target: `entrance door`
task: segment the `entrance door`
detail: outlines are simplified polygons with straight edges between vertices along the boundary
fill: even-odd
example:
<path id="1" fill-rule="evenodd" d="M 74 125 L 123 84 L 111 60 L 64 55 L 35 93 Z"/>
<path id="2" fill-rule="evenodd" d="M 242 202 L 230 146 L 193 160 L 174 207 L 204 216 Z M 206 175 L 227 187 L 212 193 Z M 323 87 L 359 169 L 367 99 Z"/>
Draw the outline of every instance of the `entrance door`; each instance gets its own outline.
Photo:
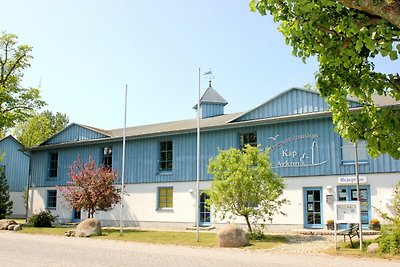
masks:
<path id="1" fill-rule="evenodd" d="M 305 222 L 304 224 L 305 228 L 323 228 L 322 219 L 323 212 L 322 207 L 322 188 L 304 188 L 304 208 Z"/>
<path id="2" fill-rule="evenodd" d="M 79 210 L 73 209 L 72 214 L 72 222 L 80 222 L 81 220 L 81 210 Z"/>
<path id="3" fill-rule="evenodd" d="M 205 203 L 208 198 L 209 200 L 209 196 L 206 193 L 202 192 L 200 194 L 200 202 L 199 221 L 199 225 L 204 226 L 210 225 L 211 223 L 211 211 L 209 207 Z"/>
<path id="4" fill-rule="evenodd" d="M 363 226 L 364 227 L 368 227 L 370 219 L 370 191 L 369 186 L 360 186 L 360 198 L 361 218 Z M 338 194 L 338 198 L 336 198 L 340 201 L 357 201 L 357 191 L 356 186 L 338 186 L 337 188 Z"/>

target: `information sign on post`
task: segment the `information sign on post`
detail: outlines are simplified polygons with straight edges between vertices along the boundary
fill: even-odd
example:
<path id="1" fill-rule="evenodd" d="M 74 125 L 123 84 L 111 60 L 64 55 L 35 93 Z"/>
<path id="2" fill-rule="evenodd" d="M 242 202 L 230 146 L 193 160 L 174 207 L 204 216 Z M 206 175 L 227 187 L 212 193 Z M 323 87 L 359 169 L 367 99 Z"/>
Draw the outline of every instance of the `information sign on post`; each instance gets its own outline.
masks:
<path id="1" fill-rule="evenodd" d="M 359 223 L 359 219 L 358 212 L 360 205 L 358 201 L 347 201 L 343 202 L 335 202 L 335 223 Z"/>
<path id="2" fill-rule="evenodd" d="M 335 216 L 334 221 L 335 243 L 335 249 L 337 249 L 337 224 L 343 223 L 348 224 L 359 224 L 360 222 L 360 218 L 359 214 L 360 208 L 360 202 L 358 201 L 342 201 L 338 202 L 335 202 L 334 206 Z"/>

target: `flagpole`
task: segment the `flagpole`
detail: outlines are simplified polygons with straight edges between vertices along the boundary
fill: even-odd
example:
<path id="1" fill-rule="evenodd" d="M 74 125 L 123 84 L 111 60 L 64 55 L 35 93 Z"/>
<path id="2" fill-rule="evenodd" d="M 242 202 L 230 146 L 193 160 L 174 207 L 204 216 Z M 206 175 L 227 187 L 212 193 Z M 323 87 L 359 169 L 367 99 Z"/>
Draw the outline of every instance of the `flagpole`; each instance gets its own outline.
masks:
<path id="1" fill-rule="evenodd" d="M 126 127 L 127 107 L 127 97 L 128 85 L 126 85 L 125 88 L 125 101 L 124 120 L 123 137 L 122 156 L 122 165 L 121 184 L 121 205 L 120 224 L 120 235 L 122 235 L 123 227 L 123 217 L 124 197 L 124 193 L 125 165 L 125 160 L 126 140 Z"/>
<path id="2" fill-rule="evenodd" d="M 363 247 L 362 241 L 363 243 L 362 228 L 362 223 L 361 208 L 360 189 L 359 181 L 358 154 L 358 145 L 356 140 L 354 143 L 355 162 L 355 167 L 356 181 L 357 199 L 357 200 L 359 204 L 358 216 L 359 222 L 359 237 L 360 247 L 360 251 L 362 251 L 362 245 Z"/>
<path id="3" fill-rule="evenodd" d="M 199 187 L 200 167 L 200 76 L 201 70 L 199 67 L 198 72 L 198 89 L 197 118 L 197 151 L 196 178 L 196 206 L 195 204 L 196 210 L 195 216 L 196 222 L 196 241 L 199 242 L 199 199 L 200 201 L 199 195 L 199 191 L 200 191 Z"/>

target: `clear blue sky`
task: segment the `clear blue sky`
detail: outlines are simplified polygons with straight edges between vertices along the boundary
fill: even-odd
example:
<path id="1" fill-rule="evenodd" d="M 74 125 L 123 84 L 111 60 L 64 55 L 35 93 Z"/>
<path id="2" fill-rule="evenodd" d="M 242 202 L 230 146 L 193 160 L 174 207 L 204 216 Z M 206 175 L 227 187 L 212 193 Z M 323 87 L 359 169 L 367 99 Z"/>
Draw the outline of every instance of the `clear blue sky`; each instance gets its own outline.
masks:
<path id="1" fill-rule="evenodd" d="M 48 104 L 46 109 L 67 114 L 71 121 L 105 129 L 123 128 L 123 108 L 125 84 L 128 84 L 128 108 L 127 125 L 131 126 L 192 118 L 197 116 L 192 108 L 196 102 L 198 83 L 198 67 L 204 72 L 211 68 L 214 75 L 213 86 L 229 103 L 225 108 L 226 113 L 246 111 L 293 86 L 301 87 L 308 83 L 314 84 L 314 74 L 318 67 L 316 60 L 310 60 L 305 64 L 291 55 L 291 47 L 285 45 L 284 40 L 270 16 L 263 16 L 249 11 L 248 1 L 216 0 L 189 1 L 165 0 L 141 1 L 117 0 L 113 1 L 97 0 L 71 1 L 59 0 L 12 0 L 1 4 L 0 30 L 19 35 L 19 43 L 33 46 L 33 58 L 31 68 L 25 71 L 24 85 L 35 87 L 41 84 L 42 97 Z M 209 83 L 202 77 L 202 93 Z M 390 68 L 399 69 L 397 64 L 392 64 Z"/>

